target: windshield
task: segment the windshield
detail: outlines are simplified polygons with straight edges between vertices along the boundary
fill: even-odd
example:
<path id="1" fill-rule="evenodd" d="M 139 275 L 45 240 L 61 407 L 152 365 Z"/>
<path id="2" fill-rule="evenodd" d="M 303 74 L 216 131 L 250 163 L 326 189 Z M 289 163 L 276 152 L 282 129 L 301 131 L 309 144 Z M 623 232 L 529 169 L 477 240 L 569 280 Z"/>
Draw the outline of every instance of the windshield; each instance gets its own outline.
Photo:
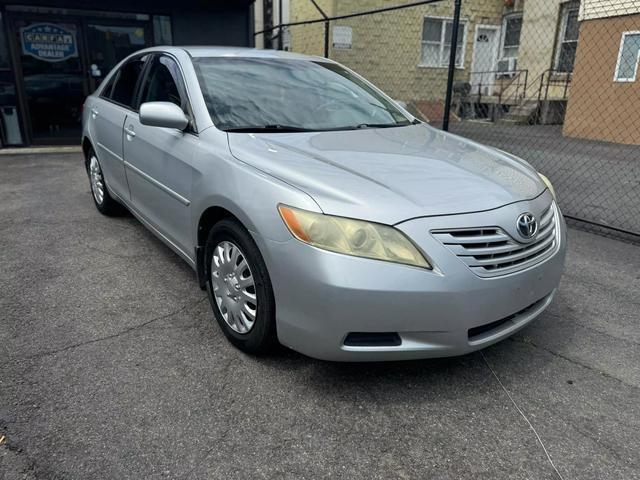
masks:
<path id="1" fill-rule="evenodd" d="M 340 65 L 321 61 L 316 62 L 284 59 L 208 57 L 192 59 L 207 107 L 214 123 L 220 129 L 230 131 L 313 131 L 402 126 L 410 124 L 410 120 L 405 117 L 392 102 L 388 101 L 377 91 Z"/>

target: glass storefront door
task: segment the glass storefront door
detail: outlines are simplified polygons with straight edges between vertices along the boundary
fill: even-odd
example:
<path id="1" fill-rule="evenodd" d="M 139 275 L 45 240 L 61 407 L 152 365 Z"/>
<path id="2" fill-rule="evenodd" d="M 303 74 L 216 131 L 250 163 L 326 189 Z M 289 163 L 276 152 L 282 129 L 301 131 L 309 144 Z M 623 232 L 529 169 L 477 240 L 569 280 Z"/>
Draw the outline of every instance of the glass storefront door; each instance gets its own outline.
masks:
<path id="1" fill-rule="evenodd" d="M 16 33 L 26 105 L 30 119 L 31 133 L 34 143 L 57 143 L 66 139 L 79 137 L 81 121 L 81 107 L 88 92 L 85 71 L 81 56 L 82 47 L 78 24 L 72 22 L 58 23 L 22 20 L 16 20 L 14 29 Z"/>
<path id="2" fill-rule="evenodd" d="M 80 137 L 83 100 L 98 87 L 103 79 L 118 62 L 130 54 L 152 44 L 152 25 L 148 16 L 143 19 L 131 18 L 105 18 L 80 15 L 68 16 L 56 15 L 57 22 L 38 12 L 34 14 L 19 13 L 12 17 L 11 28 L 16 56 L 19 60 L 18 83 L 22 93 L 21 111 L 26 120 L 24 124 L 29 141 L 36 144 L 76 144 Z"/>

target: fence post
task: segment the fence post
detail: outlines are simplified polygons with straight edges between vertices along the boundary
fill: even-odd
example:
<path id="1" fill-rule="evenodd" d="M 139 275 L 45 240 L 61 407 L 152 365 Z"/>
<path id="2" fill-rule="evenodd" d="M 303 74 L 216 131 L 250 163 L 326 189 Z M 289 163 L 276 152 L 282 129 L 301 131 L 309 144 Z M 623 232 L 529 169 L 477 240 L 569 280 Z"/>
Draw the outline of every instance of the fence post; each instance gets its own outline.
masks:
<path id="1" fill-rule="evenodd" d="M 451 49 L 449 62 L 445 102 L 443 121 L 442 130 L 447 131 L 449 130 L 449 121 L 453 89 L 453 85 L 455 70 L 457 43 L 461 9 L 461 0 L 454 0 L 454 15 L 451 38 Z"/>
<path id="2" fill-rule="evenodd" d="M 328 20 L 324 22 L 324 56 L 325 58 L 329 58 L 329 45 L 330 27 L 330 23 Z"/>
<path id="3" fill-rule="evenodd" d="M 268 49 L 273 49 L 273 40 L 272 38 L 274 29 L 273 28 L 273 0 L 263 0 L 263 28 L 264 32 L 263 39 L 263 48 Z"/>
<path id="4" fill-rule="evenodd" d="M 283 22 L 283 0 L 279 0 L 278 5 L 278 21 L 279 25 L 278 34 L 278 50 L 283 50 L 284 48 L 284 30 L 282 26 Z"/>

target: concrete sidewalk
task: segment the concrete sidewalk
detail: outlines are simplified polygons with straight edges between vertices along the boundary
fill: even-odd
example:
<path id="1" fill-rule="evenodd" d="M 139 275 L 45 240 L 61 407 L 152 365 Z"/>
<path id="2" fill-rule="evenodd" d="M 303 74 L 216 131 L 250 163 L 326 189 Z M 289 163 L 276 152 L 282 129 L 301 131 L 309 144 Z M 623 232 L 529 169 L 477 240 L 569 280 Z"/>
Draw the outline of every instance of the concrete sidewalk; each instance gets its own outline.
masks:
<path id="1" fill-rule="evenodd" d="M 248 357 L 231 346 L 214 323 L 209 305 L 190 268 L 131 217 L 112 219 L 101 216 L 94 208 L 79 154 L 4 157 L 0 162 L 0 433 L 7 441 L 0 448 L 0 479 L 282 478 L 407 479 L 559 479 L 536 436 L 538 434 L 563 479 L 640 479 L 640 248 L 570 229 L 567 271 L 553 305 L 541 318 L 514 337 L 482 352 L 454 359 L 381 364 L 339 364 L 316 361 L 286 350 L 265 358 Z M 528 418 L 535 433 L 517 409 Z"/>

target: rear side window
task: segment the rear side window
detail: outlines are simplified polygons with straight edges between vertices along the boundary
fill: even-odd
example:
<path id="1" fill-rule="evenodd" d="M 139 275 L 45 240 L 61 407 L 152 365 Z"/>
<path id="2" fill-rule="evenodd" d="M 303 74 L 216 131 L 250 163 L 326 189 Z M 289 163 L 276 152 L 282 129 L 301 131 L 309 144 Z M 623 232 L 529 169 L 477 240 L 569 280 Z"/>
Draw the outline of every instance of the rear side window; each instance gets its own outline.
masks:
<path id="1" fill-rule="evenodd" d="M 145 58 L 140 59 L 136 59 L 122 66 L 111 92 L 110 98 L 115 102 L 127 107 L 133 108 L 135 99 L 134 97 L 137 83 L 144 66 Z"/>

